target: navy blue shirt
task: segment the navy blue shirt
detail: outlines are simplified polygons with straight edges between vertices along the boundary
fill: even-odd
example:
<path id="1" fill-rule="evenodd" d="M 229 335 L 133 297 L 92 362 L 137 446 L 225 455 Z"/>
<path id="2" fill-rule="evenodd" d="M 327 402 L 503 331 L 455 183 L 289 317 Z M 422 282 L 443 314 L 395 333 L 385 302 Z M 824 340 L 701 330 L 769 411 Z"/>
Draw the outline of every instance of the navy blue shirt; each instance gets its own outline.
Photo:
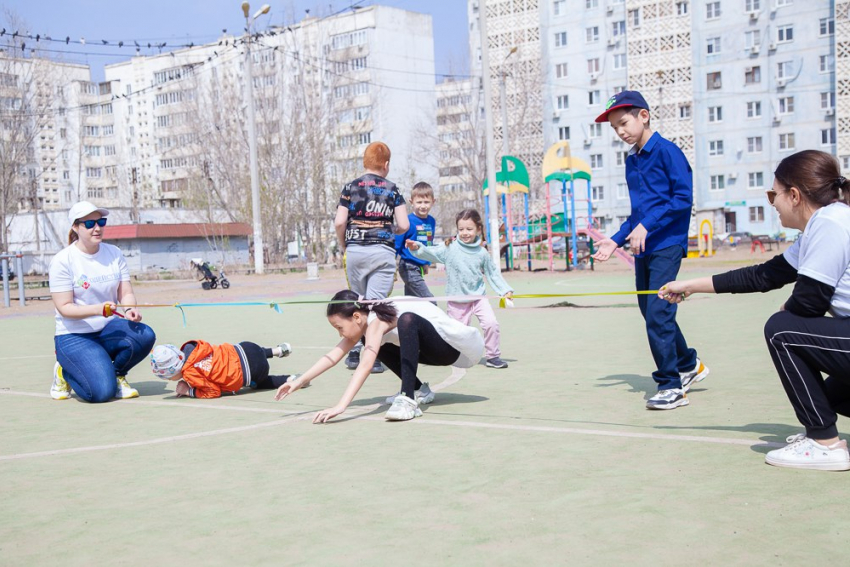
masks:
<path id="1" fill-rule="evenodd" d="M 380 176 L 371 173 L 367 173 L 344 186 L 340 196 L 339 205 L 348 208 L 348 217 L 345 235 L 345 244 L 371 245 L 380 244 L 395 248 L 395 235 L 393 231 L 395 208 L 405 204 L 404 199 L 394 183 Z"/>
<path id="2" fill-rule="evenodd" d="M 631 214 L 612 238 L 620 247 L 626 242 L 627 237 L 638 224 L 642 224 L 647 231 L 645 251 L 640 256 L 675 245 L 682 246 L 684 258 L 688 248 L 688 237 L 693 199 L 692 169 L 680 148 L 655 132 L 640 150 L 633 146 L 626 160 L 626 176 L 631 204 Z"/>
<path id="3" fill-rule="evenodd" d="M 410 251 L 405 245 L 405 240 L 413 240 L 424 246 L 429 246 L 433 244 L 436 222 L 434 218 L 430 215 L 423 219 L 412 212 L 408 217 L 410 226 L 408 230 L 402 235 L 396 235 L 396 251 L 403 261 L 418 266 L 426 266 L 431 264 L 429 262 L 418 258 L 412 255 Z"/>

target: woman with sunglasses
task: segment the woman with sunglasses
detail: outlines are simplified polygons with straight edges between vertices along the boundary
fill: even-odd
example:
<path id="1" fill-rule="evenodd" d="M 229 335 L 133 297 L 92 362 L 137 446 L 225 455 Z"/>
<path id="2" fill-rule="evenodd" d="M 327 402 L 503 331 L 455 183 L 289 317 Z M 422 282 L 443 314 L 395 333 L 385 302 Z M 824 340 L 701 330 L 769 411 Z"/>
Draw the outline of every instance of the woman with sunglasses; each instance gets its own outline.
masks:
<path id="1" fill-rule="evenodd" d="M 130 281 L 129 271 L 123 255 L 117 247 L 102 242 L 103 228 L 106 224 L 109 211 L 85 201 L 76 204 L 69 210 L 69 245 L 54 257 L 49 268 L 50 291 L 54 302 L 56 327 L 55 344 L 57 361 L 54 366 L 54 378 L 50 393 L 54 400 L 69 399 L 71 388 L 83 400 L 95 403 L 137 397 L 139 392 L 128 384 L 125 376 L 129 370 L 149 355 L 155 342 L 155 334 L 151 328 L 141 323 L 142 316 L 135 307 L 124 307 L 122 314 L 117 306 L 135 306 L 137 302 Z"/>
<path id="2" fill-rule="evenodd" d="M 767 192 L 768 199 L 777 211 L 783 226 L 803 231 L 796 242 L 782 254 L 763 264 L 735 270 L 707 278 L 670 282 L 661 288 L 658 296 L 677 304 L 693 293 L 739 293 L 764 292 L 794 283 L 793 291 L 779 312 L 770 317 L 765 326 L 765 338 L 779 378 L 805 432 L 788 438 L 788 446 L 767 453 L 766 462 L 774 466 L 822 470 L 850 470 L 850 455 L 845 441 L 838 439 L 837 414 L 850 416 L 850 205 L 850 182 L 841 175 L 838 162 L 831 154 L 808 149 L 785 158 L 778 165 L 772 190 Z"/>

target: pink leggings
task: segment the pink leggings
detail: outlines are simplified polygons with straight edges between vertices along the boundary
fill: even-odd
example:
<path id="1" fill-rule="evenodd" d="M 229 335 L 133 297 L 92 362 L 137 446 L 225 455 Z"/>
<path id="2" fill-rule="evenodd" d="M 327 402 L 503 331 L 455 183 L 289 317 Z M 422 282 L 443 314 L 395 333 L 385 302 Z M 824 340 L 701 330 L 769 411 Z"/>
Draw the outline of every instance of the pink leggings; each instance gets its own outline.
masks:
<path id="1" fill-rule="evenodd" d="M 468 326 L 473 314 L 477 317 L 484 334 L 484 339 L 487 359 L 500 357 L 501 353 L 500 348 L 500 332 L 499 325 L 492 307 L 487 299 L 481 299 L 470 302 L 455 302 L 449 301 L 447 305 L 447 314 L 454 319 Z"/>

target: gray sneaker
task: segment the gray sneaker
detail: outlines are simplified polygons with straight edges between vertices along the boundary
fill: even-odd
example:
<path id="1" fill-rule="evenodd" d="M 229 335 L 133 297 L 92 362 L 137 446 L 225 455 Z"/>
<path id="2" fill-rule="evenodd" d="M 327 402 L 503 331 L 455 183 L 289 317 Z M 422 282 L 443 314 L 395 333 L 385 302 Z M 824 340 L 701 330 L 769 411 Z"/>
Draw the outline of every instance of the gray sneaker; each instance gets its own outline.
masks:
<path id="1" fill-rule="evenodd" d="M 282 358 L 290 355 L 292 351 L 291 345 L 285 342 L 276 346 L 280 349 L 280 354 L 275 356 Z"/>
<path id="2" fill-rule="evenodd" d="M 435 393 L 430 388 L 428 383 L 423 383 L 420 389 L 415 391 L 415 398 L 420 405 L 429 404 L 435 399 Z M 401 395 L 400 390 L 399 392 L 386 398 L 385 402 L 388 404 L 393 404 L 396 398 Z"/>
<path id="3" fill-rule="evenodd" d="M 503 369 L 508 367 L 508 364 L 499 357 L 493 357 L 486 360 L 486 366 L 492 368 Z"/>
<path id="4" fill-rule="evenodd" d="M 687 395 L 683 389 L 675 388 L 669 389 L 661 390 L 646 402 L 647 409 L 656 410 L 667 410 L 676 408 L 682 406 L 688 405 L 689 401 Z"/>

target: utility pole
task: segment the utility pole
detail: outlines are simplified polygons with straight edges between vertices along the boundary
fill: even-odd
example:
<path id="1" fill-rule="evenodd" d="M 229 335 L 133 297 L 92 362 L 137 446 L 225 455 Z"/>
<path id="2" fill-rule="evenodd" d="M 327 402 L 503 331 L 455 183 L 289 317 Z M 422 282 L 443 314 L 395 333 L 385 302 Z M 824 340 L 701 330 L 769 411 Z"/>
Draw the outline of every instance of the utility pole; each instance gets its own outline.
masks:
<path id="1" fill-rule="evenodd" d="M 37 184 L 37 179 L 32 179 L 31 183 L 32 191 L 32 201 L 34 217 L 35 238 L 36 250 L 40 252 L 40 233 L 39 228 L 38 207 Z M 23 273 L 18 275 L 23 279 Z"/>
<path id="2" fill-rule="evenodd" d="M 254 254 L 255 274 L 264 274 L 264 248 L 263 243 L 259 181 L 255 117 L 255 110 L 253 94 L 253 85 L 251 43 L 251 25 L 258 16 L 267 13 L 270 8 L 267 3 L 251 17 L 249 17 L 250 3 L 244 0 L 241 5 L 246 22 L 245 35 L 246 56 L 244 74 L 244 86 L 247 112 L 251 187 L 253 224 L 254 234 Z"/>
<path id="3" fill-rule="evenodd" d="M 489 64 L 489 55 L 487 31 L 486 2 L 481 2 L 479 9 L 479 18 L 482 64 L 482 80 L 484 93 L 485 115 L 485 140 L 488 189 L 489 216 L 490 250 L 493 261 L 497 267 L 500 259 L 499 228 L 499 219 L 495 163 L 495 156 L 492 109 L 492 91 Z"/>
<path id="4" fill-rule="evenodd" d="M 132 202 L 131 219 L 132 223 L 136 224 L 140 223 L 140 219 L 138 206 L 137 173 L 137 168 L 133 167 L 131 170 L 132 187 Z"/>

